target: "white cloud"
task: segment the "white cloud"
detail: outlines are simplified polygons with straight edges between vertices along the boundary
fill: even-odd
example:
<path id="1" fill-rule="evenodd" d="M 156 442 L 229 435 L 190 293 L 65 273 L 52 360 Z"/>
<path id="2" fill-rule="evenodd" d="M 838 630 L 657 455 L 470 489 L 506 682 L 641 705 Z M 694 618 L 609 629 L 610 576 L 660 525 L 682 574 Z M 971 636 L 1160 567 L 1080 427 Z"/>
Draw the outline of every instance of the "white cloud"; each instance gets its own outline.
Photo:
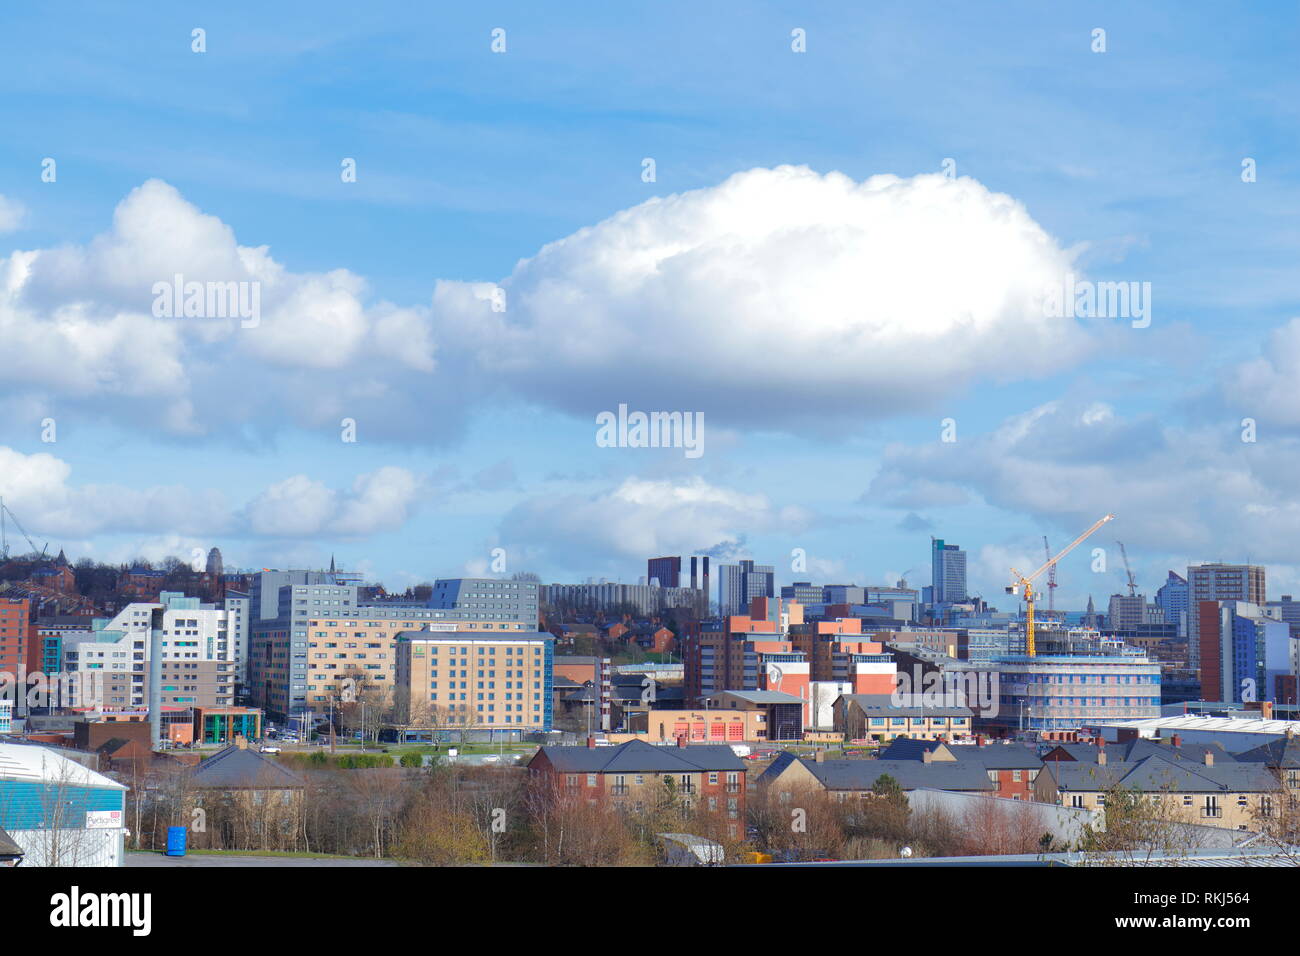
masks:
<path id="1" fill-rule="evenodd" d="M 739 173 L 717 186 L 649 201 L 547 246 L 502 281 L 509 307 L 494 313 L 480 286 L 440 282 L 433 302 L 450 347 L 467 348 L 474 364 L 506 378 L 527 395 L 583 414 L 603 407 L 614 393 L 638 407 L 663 408 L 665 382 L 671 381 L 674 401 L 749 425 L 827 413 L 876 417 L 933 403 L 975 381 L 1041 375 L 1084 357 L 1089 342 L 1079 324 L 1042 315 L 1044 289 L 1070 269 L 1069 258 L 1018 202 L 966 178 L 877 176 L 860 183 L 840 174 L 787 166 Z M 639 374 L 611 381 L 607 371 L 625 365 Z M 1035 355 L 1032 364 L 1014 360 L 1013 355 Z"/>
<path id="2" fill-rule="evenodd" d="M 24 206 L 17 201 L 0 195 L 0 233 L 9 232 L 18 229 L 25 217 L 26 211 Z"/>
<path id="3" fill-rule="evenodd" d="M 304 475 L 291 476 L 266 488 L 239 510 L 232 509 L 222 491 L 162 485 L 139 489 L 115 485 L 74 484 L 70 465 L 48 453 L 25 454 L 0 445 L 0 495 L 33 535 L 68 537 L 102 534 L 152 534 L 163 544 L 203 535 L 261 536 L 285 538 L 331 535 L 358 537 L 400 528 L 411 518 L 426 489 L 426 479 L 400 467 L 388 466 L 357 476 L 349 489 L 340 492 Z"/>
<path id="4" fill-rule="evenodd" d="M 528 498 L 510 511 L 502 522 L 500 540 L 531 559 L 544 555 L 554 565 L 570 567 L 587 565 L 592 557 L 643 560 L 651 554 L 690 553 L 731 553 L 742 549 L 747 534 L 781 530 L 796 533 L 810 525 L 810 515 L 798 508 L 776 508 L 765 495 L 716 486 L 697 478 L 683 481 L 627 479 L 615 488 L 592 495 L 551 495 Z"/>
<path id="5" fill-rule="evenodd" d="M 1231 367 L 1224 375 L 1223 388 L 1225 395 L 1245 416 L 1289 427 L 1300 425 L 1300 318 L 1294 318 L 1270 334 L 1260 356 Z"/>
<path id="6" fill-rule="evenodd" d="M 151 179 L 121 200 L 109 231 L 82 245 L 16 252 L 0 261 L 0 331 L 11 360 L 0 398 L 11 403 L 40 391 L 54 404 L 189 435 L 236 428 L 335 427 L 339 416 L 366 419 L 371 435 L 443 441 L 455 436 L 471 403 L 497 391 L 585 416 L 625 399 L 634 407 L 664 409 L 665 383 L 672 381 L 672 408 L 705 411 L 711 423 L 769 427 L 832 416 L 879 417 L 932 404 L 976 381 L 1043 375 L 1084 357 L 1090 340 L 1073 320 L 1044 319 L 1039 301 L 1047 284 L 1069 268 L 1070 258 L 1015 200 L 967 179 L 873 177 L 860 184 L 840 174 L 784 167 L 743 172 L 714 187 L 652 200 L 546 246 L 503 279 L 505 311 L 494 311 L 493 283 L 437 282 L 429 305 L 403 306 L 372 300 L 365 279 L 345 269 L 297 274 L 272 258 L 267 247 L 240 245 L 231 226 L 191 205 L 171 185 Z M 154 286 L 180 275 L 187 282 L 256 282 L 262 304 L 259 324 L 244 328 L 238 319 L 154 317 Z M 430 407 L 438 408 L 440 428 L 421 427 Z M 1038 356 L 1032 364 L 1010 360 L 1013 351 Z"/>
<path id="7" fill-rule="evenodd" d="M 912 484 L 971 493 L 1008 513 L 1042 519 L 1060 531 L 1062 545 L 1107 512 L 1118 515 L 1106 534 L 1148 554 L 1198 561 L 1225 559 L 1294 564 L 1293 542 L 1300 533 L 1300 491 L 1292 478 L 1300 467 L 1300 440 L 1288 437 L 1254 444 L 1242 442 L 1234 421 L 1196 427 L 1167 425 L 1147 415 L 1126 419 L 1115 413 L 1098 414 L 1097 406 L 1052 402 L 1011 418 L 987 435 L 965 437 L 953 444 L 896 445 L 888 448 L 868 496 L 886 491 L 895 496 Z"/>
<path id="8" fill-rule="evenodd" d="M 359 536 L 400 528 L 411 516 L 420 498 L 422 483 L 420 478 L 406 469 L 394 466 L 384 466 L 377 470 L 357 477 L 348 492 L 340 492 L 304 475 L 296 475 L 276 483 L 251 501 L 245 511 L 249 529 L 256 534 L 277 537 L 303 537 L 324 534 Z"/>

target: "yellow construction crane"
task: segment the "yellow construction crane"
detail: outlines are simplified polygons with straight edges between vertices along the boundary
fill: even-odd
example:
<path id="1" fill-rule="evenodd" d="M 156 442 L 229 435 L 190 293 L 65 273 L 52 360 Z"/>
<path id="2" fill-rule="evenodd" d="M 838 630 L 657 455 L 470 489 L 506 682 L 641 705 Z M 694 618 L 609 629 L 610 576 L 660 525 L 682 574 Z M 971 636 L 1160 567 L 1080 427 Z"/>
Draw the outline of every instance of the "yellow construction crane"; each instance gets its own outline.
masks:
<path id="1" fill-rule="evenodd" d="M 1028 656 L 1035 657 L 1034 592 L 1032 582 L 1042 574 L 1055 566 L 1057 562 L 1095 532 L 1102 526 L 1115 518 L 1115 514 L 1108 514 L 1097 521 L 1054 557 L 1050 557 L 1045 564 L 1028 576 L 1022 575 L 1016 568 L 1011 569 L 1013 583 L 1005 588 L 1008 594 L 1016 595 L 1022 592 L 1026 603 L 1026 651 Z"/>

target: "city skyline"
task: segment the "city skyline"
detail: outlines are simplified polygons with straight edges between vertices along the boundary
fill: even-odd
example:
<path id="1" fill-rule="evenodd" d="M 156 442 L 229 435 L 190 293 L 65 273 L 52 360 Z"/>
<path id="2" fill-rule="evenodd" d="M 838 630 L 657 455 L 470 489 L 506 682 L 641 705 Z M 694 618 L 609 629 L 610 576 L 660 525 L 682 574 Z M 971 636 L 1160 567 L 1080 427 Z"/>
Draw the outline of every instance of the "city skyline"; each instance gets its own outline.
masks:
<path id="1" fill-rule="evenodd" d="M 970 590 L 1005 610 L 1008 574 L 1113 510 L 1106 573 L 1093 574 L 1086 549 L 1061 563 L 1057 607 L 1076 609 L 1125 590 L 1115 539 L 1126 542 L 1141 591 L 1151 596 L 1168 571 L 1217 560 L 1266 566 L 1271 597 L 1300 590 L 1298 495 L 1286 479 L 1299 457 L 1294 217 L 1300 180 L 1283 123 L 1298 84 L 1267 12 L 1239 11 L 1231 20 L 1173 5 L 1015 5 L 993 12 L 958 9 L 936 23 L 899 4 L 881 12 L 758 9 L 743 25 L 702 9 L 612 18 L 590 5 L 589 31 L 562 28 L 532 8 L 416 13 L 400 33 L 377 11 L 303 29 L 305 6 L 287 3 L 251 25 L 232 12 L 204 11 L 205 52 L 191 50 L 192 14 L 158 7 L 145 27 L 86 10 L 84 28 L 67 36 L 29 10 L 1 43 L 15 149 L 0 157 L 0 329 L 8 351 L 0 386 L 0 493 L 40 546 L 115 563 L 219 547 L 232 567 L 325 567 L 330 557 L 391 587 L 491 571 L 494 553 L 547 582 L 640 578 L 649 555 L 694 554 L 772 564 L 777 582 L 923 583 L 931 535 L 967 549 Z M 703 452 L 599 444 L 598 417 L 623 408 L 702 415 Z M 257 281 L 258 321 L 159 316 L 157 283 Z M 1054 314 L 1025 305 L 1046 287 L 1133 282 L 1133 315 Z M 654 50 L 672 46 L 679 68 L 664 70 Z M 36 50 L 67 48 L 57 71 Z M 793 28 L 807 31 L 806 53 L 791 51 Z M 491 50 L 495 27 L 507 31 L 506 53 Z"/>

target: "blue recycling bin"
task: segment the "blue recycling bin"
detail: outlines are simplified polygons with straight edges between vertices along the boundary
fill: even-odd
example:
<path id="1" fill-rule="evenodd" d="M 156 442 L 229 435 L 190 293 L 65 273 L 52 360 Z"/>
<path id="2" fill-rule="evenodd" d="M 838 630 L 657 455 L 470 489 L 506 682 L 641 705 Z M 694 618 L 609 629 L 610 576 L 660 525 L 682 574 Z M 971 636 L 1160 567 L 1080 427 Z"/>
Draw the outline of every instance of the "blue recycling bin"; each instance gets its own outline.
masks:
<path id="1" fill-rule="evenodd" d="M 187 828 L 180 826 L 168 827 L 166 855 L 178 857 L 186 855 L 187 845 Z"/>

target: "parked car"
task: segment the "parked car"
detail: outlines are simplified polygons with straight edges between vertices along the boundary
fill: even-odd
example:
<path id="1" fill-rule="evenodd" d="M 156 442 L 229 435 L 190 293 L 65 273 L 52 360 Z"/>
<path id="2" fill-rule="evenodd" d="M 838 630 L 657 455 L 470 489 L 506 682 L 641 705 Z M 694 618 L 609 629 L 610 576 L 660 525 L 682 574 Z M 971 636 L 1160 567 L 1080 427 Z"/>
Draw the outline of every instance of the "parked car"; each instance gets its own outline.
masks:
<path id="1" fill-rule="evenodd" d="M 264 745 L 260 747 L 260 752 L 266 754 L 279 754 L 283 751 L 279 747 L 268 745 Z"/>

